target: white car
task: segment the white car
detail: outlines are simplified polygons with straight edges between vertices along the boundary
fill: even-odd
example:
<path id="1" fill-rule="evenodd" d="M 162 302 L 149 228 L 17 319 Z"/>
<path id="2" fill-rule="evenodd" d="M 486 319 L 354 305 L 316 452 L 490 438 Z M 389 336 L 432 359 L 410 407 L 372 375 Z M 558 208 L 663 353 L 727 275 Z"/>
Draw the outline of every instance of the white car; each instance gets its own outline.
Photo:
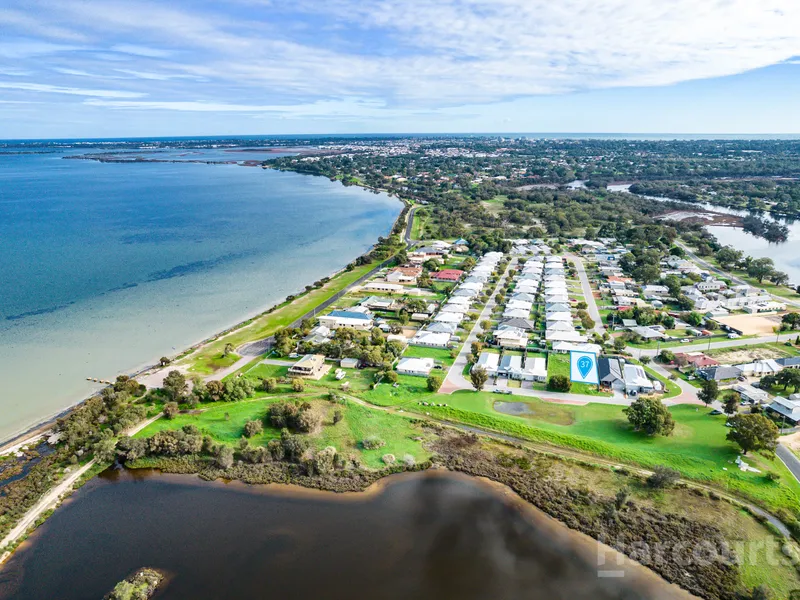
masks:
<path id="1" fill-rule="evenodd" d="M 740 335 L 735 333 L 729 333 L 727 337 L 730 339 L 736 339 L 740 338 Z"/>

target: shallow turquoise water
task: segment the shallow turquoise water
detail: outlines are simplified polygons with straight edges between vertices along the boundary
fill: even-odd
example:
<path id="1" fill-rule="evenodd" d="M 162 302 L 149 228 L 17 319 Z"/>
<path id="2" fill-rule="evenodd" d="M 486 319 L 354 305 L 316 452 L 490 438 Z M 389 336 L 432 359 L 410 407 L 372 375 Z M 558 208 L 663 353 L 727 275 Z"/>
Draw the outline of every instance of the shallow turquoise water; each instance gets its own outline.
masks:
<path id="1" fill-rule="evenodd" d="M 157 163 L 119 164 L 62 159 L 63 153 L 41 154 L 0 154 L 0 430 L 0 439 L 56 413 L 93 391 L 87 376 L 110 379 L 198 341 L 261 310 L 345 265 L 389 232 L 401 206 L 398 200 L 320 178 L 232 165 Z"/>

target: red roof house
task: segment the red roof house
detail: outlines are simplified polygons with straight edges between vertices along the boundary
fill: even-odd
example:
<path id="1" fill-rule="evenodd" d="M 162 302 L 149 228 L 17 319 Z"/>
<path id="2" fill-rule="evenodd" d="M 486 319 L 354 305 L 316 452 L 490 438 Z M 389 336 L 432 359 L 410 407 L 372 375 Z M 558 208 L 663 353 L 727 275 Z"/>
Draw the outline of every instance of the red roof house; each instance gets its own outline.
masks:
<path id="1" fill-rule="evenodd" d="M 461 278 L 465 271 L 454 269 L 445 269 L 440 271 L 439 271 L 432 276 L 434 280 L 441 281 L 456 282 Z"/>

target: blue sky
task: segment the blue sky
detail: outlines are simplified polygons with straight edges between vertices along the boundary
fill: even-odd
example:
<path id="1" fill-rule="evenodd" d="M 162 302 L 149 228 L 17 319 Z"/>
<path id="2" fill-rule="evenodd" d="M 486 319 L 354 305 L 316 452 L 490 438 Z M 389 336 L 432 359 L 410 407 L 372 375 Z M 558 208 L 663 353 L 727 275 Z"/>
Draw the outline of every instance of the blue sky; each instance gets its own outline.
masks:
<path id="1" fill-rule="evenodd" d="M 796 0 L 454 0 L 258 0 L 130 2 L 83 0 L 5 0 L 0 8 L 0 138 L 153 136 L 189 135 L 394 132 L 540 132 L 800 133 L 800 3 Z"/>

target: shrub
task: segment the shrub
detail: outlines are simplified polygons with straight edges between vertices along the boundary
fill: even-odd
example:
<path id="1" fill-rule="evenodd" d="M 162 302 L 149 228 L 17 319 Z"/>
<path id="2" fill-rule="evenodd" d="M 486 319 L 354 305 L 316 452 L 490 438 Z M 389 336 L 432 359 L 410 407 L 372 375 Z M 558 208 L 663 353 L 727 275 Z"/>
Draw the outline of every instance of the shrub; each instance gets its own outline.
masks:
<path id="1" fill-rule="evenodd" d="M 304 381 L 299 378 L 291 378 L 291 387 L 293 392 L 299 393 L 304 391 L 305 387 Z"/>
<path id="2" fill-rule="evenodd" d="M 647 483 L 651 488 L 662 489 L 672 487 L 677 482 L 680 477 L 680 472 L 665 466 L 656 466 L 654 472 L 647 479 Z"/>
<path id="3" fill-rule="evenodd" d="M 313 460 L 313 467 L 315 472 L 322 475 L 328 474 L 333 472 L 336 462 L 337 452 L 335 448 L 331 446 L 329 446 L 316 453 Z"/>
<path id="4" fill-rule="evenodd" d="M 427 387 L 428 391 L 433 392 L 437 392 L 440 388 L 442 384 L 442 380 L 441 376 L 435 375 L 431 375 L 426 379 Z"/>
<path id="5" fill-rule="evenodd" d="M 163 410 L 164 414 L 167 419 L 173 419 L 180 411 L 177 402 L 167 402 L 164 406 Z"/>
<path id="6" fill-rule="evenodd" d="M 377 449 L 382 447 L 386 445 L 385 441 L 379 437 L 375 435 L 370 435 L 362 441 L 362 446 L 366 449 Z"/>
<path id="7" fill-rule="evenodd" d="M 402 459 L 403 462 L 405 466 L 410 468 L 411 467 L 415 466 L 416 462 L 415 458 L 411 455 L 409 454 L 405 454 Z"/>
<path id="8" fill-rule="evenodd" d="M 263 423 L 259 420 L 251 420 L 246 423 L 244 429 L 244 433 L 247 438 L 253 437 L 263 432 Z"/>
<path id="9" fill-rule="evenodd" d="M 571 388 L 571 381 L 567 376 L 563 375 L 554 375 L 549 378 L 547 385 L 548 389 L 555 391 L 564 392 L 568 392 Z"/>
<path id="10" fill-rule="evenodd" d="M 261 382 L 261 386 L 263 391 L 268 392 L 273 392 L 277 387 L 277 380 L 274 378 L 264 378 Z"/>
<path id="11" fill-rule="evenodd" d="M 384 455 L 383 454 L 382 459 L 381 459 L 383 463 L 387 465 L 391 465 L 395 463 L 396 459 L 394 455 L 389 453 L 388 453 Z"/>
<path id="12" fill-rule="evenodd" d="M 221 446 L 218 454 L 216 458 L 216 464 L 222 469 L 228 469 L 233 466 L 234 458 L 234 452 L 232 448 L 228 446 Z"/>

